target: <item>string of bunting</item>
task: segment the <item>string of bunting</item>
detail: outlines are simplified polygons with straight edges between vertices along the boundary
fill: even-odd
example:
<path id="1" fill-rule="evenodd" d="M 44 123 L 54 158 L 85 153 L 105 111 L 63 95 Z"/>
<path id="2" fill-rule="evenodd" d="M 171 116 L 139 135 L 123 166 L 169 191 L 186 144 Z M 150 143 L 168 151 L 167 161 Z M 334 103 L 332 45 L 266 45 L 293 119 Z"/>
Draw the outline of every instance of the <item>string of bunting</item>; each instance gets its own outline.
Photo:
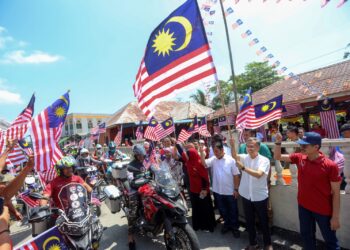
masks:
<path id="1" fill-rule="evenodd" d="M 285 81 L 291 78 L 293 79 L 291 84 L 294 85 L 298 83 L 302 83 L 298 90 L 302 90 L 304 94 L 314 95 L 317 94 L 317 100 L 318 100 L 328 95 L 326 90 L 322 91 L 319 89 L 311 85 L 299 76 L 290 71 L 287 75 L 288 67 L 282 66 L 280 61 L 276 59 L 274 54 L 269 52 L 265 45 L 261 45 L 259 49 L 256 50 L 256 55 L 260 57 L 264 54 L 266 56 L 261 59 L 265 62 L 271 62 L 271 66 L 277 69 L 278 67 L 277 73 L 282 76 L 284 76 Z M 215 15 L 216 11 L 213 6 L 219 1 L 217 0 L 207 0 L 201 7 L 206 17 L 210 17 Z M 248 43 L 248 46 L 252 48 L 261 43 L 260 39 L 256 37 L 251 39 L 247 38 L 253 37 L 253 33 L 250 29 L 246 29 L 241 35 L 242 39 L 247 39 Z M 230 25 L 233 30 L 237 30 L 244 27 L 244 23 L 242 19 L 238 18 Z M 226 6 L 230 4 L 229 1 L 223 1 L 225 4 L 225 13 L 224 11 L 226 17 L 234 13 L 234 10 L 232 6 Z M 209 20 L 211 21 L 204 21 L 204 25 L 207 26 L 212 22 L 213 25 L 215 21 Z M 213 34 L 212 28 L 209 32 L 206 33 L 211 37 Z M 233 19 L 227 17 L 228 22 Z M 236 4 L 240 1 L 235 1 Z"/>
<path id="2" fill-rule="evenodd" d="M 336 7 L 339 8 L 343 6 L 349 0 L 338 0 L 338 3 Z M 255 0 L 255 2 L 262 1 L 264 3 L 269 2 L 273 2 L 278 3 L 282 2 L 282 0 Z M 332 1 L 330 0 L 322 0 L 321 3 L 321 8 L 325 7 L 327 5 Z M 216 4 L 218 0 L 208 0 L 206 5 L 207 5 L 211 4 L 209 3 Z M 231 0 L 236 4 L 237 4 L 241 1 L 239 0 Z M 253 0 L 248 0 L 248 2 L 253 2 Z M 225 2 L 225 0 L 221 0 L 224 2 Z M 305 2 L 306 2 L 306 0 L 302 0 Z M 284 0 L 285 3 L 287 0 Z M 288 0 L 290 1 L 292 1 L 293 0 Z"/>

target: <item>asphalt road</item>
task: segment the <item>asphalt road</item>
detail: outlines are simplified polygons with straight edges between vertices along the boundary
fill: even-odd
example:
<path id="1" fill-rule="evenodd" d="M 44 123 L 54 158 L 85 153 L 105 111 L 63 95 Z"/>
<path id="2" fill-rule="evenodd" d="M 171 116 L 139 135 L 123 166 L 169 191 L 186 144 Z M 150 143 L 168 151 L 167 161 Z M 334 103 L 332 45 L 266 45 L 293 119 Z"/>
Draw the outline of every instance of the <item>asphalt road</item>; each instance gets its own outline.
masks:
<path id="1" fill-rule="evenodd" d="M 127 221 L 122 211 L 116 214 L 112 214 L 104 204 L 102 206 L 102 212 L 100 219 L 103 226 L 106 227 L 100 245 L 100 249 L 124 250 L 128 250 L 127 241 Z M 201 231 L 196 232 L 200 243 L 201 249 L 207 249 L 226 250 L 233 249 L 235 250 L 242 249 L 248 245 L 248 235 L 241 226 L 241 237 L 236 240 L 230 232 L 224 235 L 220 233 L 222 225 L 218 225 L 213 233 Z M 14 223 L 11 227 L 11 236 L 13 240 L 14 246 L 18 246 L 24 242 L 28 241 L 31 237 L 31 230 L 30 226 L 18 226 L 18 223 Z M 165 249 L 162 235 L 156 238 L 150 238 L 146 236 L 142 236 L 138 235 L 136 238 L 137 249 L 143 249 L 147 250 L 152 249 Z M 289 242 L 274 235 L 272 238 L 275 246 L 274 249 L 301 249 L 301 247 L 295 244 L 289 244 Z M 188 218 L 191 223 L 190 212 Z"/>

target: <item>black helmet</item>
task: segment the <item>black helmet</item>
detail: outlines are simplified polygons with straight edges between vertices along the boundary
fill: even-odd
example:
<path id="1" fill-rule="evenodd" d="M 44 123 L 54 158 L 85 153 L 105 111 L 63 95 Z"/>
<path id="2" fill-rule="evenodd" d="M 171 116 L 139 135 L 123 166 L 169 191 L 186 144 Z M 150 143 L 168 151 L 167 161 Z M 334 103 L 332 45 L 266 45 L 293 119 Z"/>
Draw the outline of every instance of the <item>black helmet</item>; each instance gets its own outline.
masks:
<path id="1" fill-rule="evenodd" d="M 139 145 L 135 145 L 133 148 L 133 154 L 135 155 L 139 155 L 146 156 L 146 152 L 143 146 Z"/>

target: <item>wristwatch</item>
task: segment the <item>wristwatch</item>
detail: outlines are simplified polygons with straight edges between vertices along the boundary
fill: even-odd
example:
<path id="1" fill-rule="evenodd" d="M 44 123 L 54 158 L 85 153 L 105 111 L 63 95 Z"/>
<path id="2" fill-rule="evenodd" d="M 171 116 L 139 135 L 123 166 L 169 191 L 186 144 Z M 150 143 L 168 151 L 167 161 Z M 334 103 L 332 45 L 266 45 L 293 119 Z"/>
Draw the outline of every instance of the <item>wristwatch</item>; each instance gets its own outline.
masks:
<path id="1" fill-rule="evenodd" d="M 235 188 L 234 191 L 238 192 L 238 189 Z"/>
<path id="2" fill-rule="evenodd" d="M 245 170 L 245 166 L 244 165 L 241 169 L 243 172 Z"/>

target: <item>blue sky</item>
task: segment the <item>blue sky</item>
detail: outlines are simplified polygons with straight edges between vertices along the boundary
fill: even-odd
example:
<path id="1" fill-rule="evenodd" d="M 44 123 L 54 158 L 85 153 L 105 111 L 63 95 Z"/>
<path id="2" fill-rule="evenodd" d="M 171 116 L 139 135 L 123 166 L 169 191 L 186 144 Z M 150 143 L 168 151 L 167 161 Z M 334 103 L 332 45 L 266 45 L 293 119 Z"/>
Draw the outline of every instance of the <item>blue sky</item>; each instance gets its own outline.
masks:
<path id="1" fill-rule="evenodd" d="M 85 0 L 53 0 L 49 1 L 35 0 L 26 1 L 13 0 L 0 2 L 0 117 L 12 121 L 27 103 L 32 93 L 35 92 L 37 99 L 35 107 L 37 114 L 67 90 L 71 89 L 71 105 L 70 112 L 87 112 L 112 113 L 130 101 L 134 100 L 132 89 L 133 82 L 150 33 L 167 15 L 184 2 L 183 0 L 161 0 L 125 1 L 105 0 L 101 1 Z M 233 0 L 225 0 L 225 7 L 233 7 L 234 13 L 228 16 L 228 23 L 232 24 L 238 17 L 245 23 L 236 30 L 229 29 L 236 73 L 241 73 L 248 62 L 261 61 L 263 57 L 257 57 L 255 52 L 261 44 L 266 46 L 284 66 L 297 73 L 341 61 L 344 50 L 300 65 L 300 63 L 332 51 L 345 47 L 350 41 L 350 3 L 345 4 L 342 8 L 336 8 L 338 0 L 332 0 L 330 4 L 321 10 L 319 0 L 283 0 L 278 4 L 273 0 L 269 0 L 263 4 L 262 0 L 240 1 L 236 6 Z M 214 25 L 207 25 L 206 30 L 214 34 L 208 37 L 211 41 L 212 51 L 220 79 L 228 79 L 230 72 L 225 36 L 219 5 L 215 5 L 211 8 L 217 11 L 214 16 L 202 15 L 206 21 L 214 21 Z M 248 45 L 248 40 L 256 37 L 260 40 L 260 44 L 251 49 Z M 249 39 L 241 39 L 240 34 L 248 29 L 254 33 Z M 186 101 L 189 94 L 178 96 Z M 200 7 L 207 0 L 198 0 Z"/>

